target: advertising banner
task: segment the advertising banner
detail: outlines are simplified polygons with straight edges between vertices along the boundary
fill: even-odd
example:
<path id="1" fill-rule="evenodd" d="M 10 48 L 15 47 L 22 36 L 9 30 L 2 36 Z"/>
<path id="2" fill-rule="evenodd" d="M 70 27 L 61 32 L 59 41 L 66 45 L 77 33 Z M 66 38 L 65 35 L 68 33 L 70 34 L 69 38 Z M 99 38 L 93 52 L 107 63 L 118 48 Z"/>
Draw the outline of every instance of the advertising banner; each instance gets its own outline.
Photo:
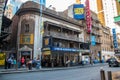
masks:
<path id="1" fill-rule="evenodd" d="M 95 36 L 91 36 L 91 45 L 94 46 L 96 45 L 96 40 Z"/>
<path id="2" fill-rule="evenodd" d="M 6 65 L 5 64 L 5 53 L 0 53 L 0 66 Z"/>
<path id="3" fill-rule="evenodd" d="M 113 40 L 114 48 L 118 48 L 118 44 L 116 34 L 116 29 L 114 28 L 112 29 L 113 35 Z"/>
<path id="4" fill-rule="evenodd" d="M 74 19 L 81 20 L 79 19 L 84 19 L 84 5 L 82 4 L 74 4 L 73 7 L 73 11 Z"/>
<path id="5" fill-rule="evenodd" d="M 46 6 L 46 0 L 40 0 L 40 4 Z M 35 0 L 33 0 L 33 1 L 34 1 Z"/>
<path id="6" fill-rule="evenodd" d="M 92 22 L 91 19 L 91 15 L 89 3 L 89 0 L 86 0 L 86 5 L 85 9 L 86 13 L 86 19 L 87 31 L 89 33 L 91 33 Z"/>
<path id="7" fill-rule="evenodd" d="M 79 52 L 81 50 L 72 48 L 66 48 L 56 47 L 52 47 L 52 50 L 55 51 L 68 51 L 75 52 Z"/>

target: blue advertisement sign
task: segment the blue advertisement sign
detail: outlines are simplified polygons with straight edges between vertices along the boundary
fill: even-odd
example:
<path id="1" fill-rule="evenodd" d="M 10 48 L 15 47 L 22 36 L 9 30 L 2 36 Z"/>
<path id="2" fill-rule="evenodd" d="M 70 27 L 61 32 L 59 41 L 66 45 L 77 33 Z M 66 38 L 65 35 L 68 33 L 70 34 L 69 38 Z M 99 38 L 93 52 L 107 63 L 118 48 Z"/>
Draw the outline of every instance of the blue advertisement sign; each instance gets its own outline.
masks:
<path id="1" fill-rule="evenodd" d="M 96 45 L 96 40 L 95 36 L 91 36 L 91 45 L 94 46 Z"/>
<path id="2" fill-rule="evenodd" d="M 82 4 L 74 4 L 73 7 L 73 13 L 74 19 L 81 20 L 79 19 L 84 19 L 85 18 L 84 11 L 84 5 Z"/>
<path id="3" fill-rule="evenodd" d="M 81 50 L 73 48 L 68 48 L 56 47 L 45 47 L 47 48 L 43 48 L 42 51 L 48 51 L 46 50 L 57 51 L 64 51 L 75 52 L 79 52 Z"/>
<path id="4" fill-rule="evenodd" d="M 112 29 L 113 35 L 113 40 L 114 48 L 118 48 L 118 44 L 116 34 L 116 29 L 114 28 Z"/>
<path id="5" fill-rule="evenodd" d="M 40 0 L 40 4 L 46 6 L 46 0 Z"/>
<path id="6" fill-rule="evenodd" d="M 79 52 L 79 49 L 70 48 L 66 48 L 56 47 L 52 47 L 52 50 L 55 51 L 66 51 L 75 52 Z"/>

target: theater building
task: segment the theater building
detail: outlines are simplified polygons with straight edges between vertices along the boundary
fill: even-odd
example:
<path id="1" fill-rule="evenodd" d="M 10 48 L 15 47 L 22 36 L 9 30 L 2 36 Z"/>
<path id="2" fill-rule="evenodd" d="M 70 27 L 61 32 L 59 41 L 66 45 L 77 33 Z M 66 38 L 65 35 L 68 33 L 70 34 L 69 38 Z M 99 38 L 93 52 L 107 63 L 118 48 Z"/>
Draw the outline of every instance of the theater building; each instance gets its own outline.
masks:
<path id="1" fill-rule="evenodd" d="M 39 45 L 43 44 L 42 45 L 41 52 L 42 50 L 42 66 L 65 66 L 66 61 L 70 60 L 70 61 L 74 63 L 74 65 L 78 64 L 81 60 L 81 53 L 80 44 L 83 43 L 84 43 L 84 26 L 76 20 L 73 19 L 67 16 L 62 13 L 57 12 L 53 10 L 43 7 L 42 12 L 42 21 L 40 21 L 40 10 L 39 11 L 40 6 L 39 4 L 31 1 L 27 1 L 29 2 L 24 3 L 17 12 L 14 18 L 17 18 L 13 20 L 17 23 L 14 23 L 14 30 L 16 27 L 17 34 L 15 34 L 12 36 L 10 36 L 15 38 L 11 40 L 12 45 L 13 43 L 12 47 L 17 47 L 17 52 L 18 50 L 17 56 L 18 58 L 24 56 L 26 59 L 27 57 L 33 59 L 39 57 L 40 53 L 39 52 Z M 39 36 L 39 34 L 40 22 L 42 22 L 43 29 L 40 32 L 42 35 L 42 43 L 40 43 Z M 14 44 L 15 41 L 17 41 L 15 46 Z M 13 36 L 17 36 L 16 38 Z"/>

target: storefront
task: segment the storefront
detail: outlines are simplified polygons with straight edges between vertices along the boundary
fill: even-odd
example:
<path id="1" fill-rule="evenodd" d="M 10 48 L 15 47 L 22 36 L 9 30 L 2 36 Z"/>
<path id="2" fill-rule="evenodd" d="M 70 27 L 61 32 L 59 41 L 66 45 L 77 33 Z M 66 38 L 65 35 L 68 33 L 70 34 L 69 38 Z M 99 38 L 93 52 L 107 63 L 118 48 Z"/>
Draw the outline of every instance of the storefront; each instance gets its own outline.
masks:
<path id="1" fill-rule="evenodd" d="M 66 66 L 66 62 L 69 60 L 70 60 L 70 64 L 73 65 L 77 65 L 80 61 L 79 53 L 79 49 L 69 48 L 54 47 L 49 48 L 47 47 L 48 48 L 43 48 L 42 51 L 43 51 L 42 56 L 42 66 L 50 67 L 65 66 Z"/>
<path id="2" fill-rule="evenodd" d="M 23 58 L 27 59 L 26 58 L 32 59 L 32 49 L 27 46 L 25 46 L 19 49 L 19 58 L 25 57 Z"/>

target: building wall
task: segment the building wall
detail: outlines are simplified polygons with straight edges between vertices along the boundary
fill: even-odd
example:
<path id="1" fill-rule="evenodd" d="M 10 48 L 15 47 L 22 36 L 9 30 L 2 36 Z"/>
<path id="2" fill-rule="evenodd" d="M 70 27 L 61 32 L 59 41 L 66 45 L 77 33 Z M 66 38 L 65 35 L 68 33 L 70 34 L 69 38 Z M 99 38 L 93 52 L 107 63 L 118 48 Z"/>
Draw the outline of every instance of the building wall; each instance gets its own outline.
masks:
<path id="1" fill-rule="evenodd" d="M 31 10 L 26 12 L 25 11 L 18 13 L 17 13 L 19 17 L 20 21 L 19 19 L 18 28 L 18 36 L 21 36 L 17 38 L 18 43 L 17 41 L 17 43 L 19 47 L 17 48 L 21 49 L 26 45 L 34 51 L 32 51 L 33 53 L 33 57 L 37 57 L 40 53 L 39 52 L 40 45 L 43 43 L 40 43 L 39 34 L 39 32 L 42 32 L 38 30 L 40 30 L 40 17 L 39 15 L 40 13 L 36 11 L 34 11 L 32 12 Z M 79 26 L 70 22 L 69 21 L 74 21 L 73 19 L 69 18 L 70 19 L 65 18 L 65 20 L 63 19 L 59 19 L 61 16 L 61 18 L 65 16 L 64 15 L 58 14 L 56 15 L 55 13 L 56 17 L 57 15 L 57 18 L 54 17 L 54 15 L 52 16 L 49 15 L 51 14 L 55 14 L 53 13 L 54 11 L 51 10 L 47 12 L 51 13 L 48 15 L 43 13 L 42 18 L 42 23 L 46 21 L 48 21 L 58 24 L 65 26 L 67 26 L 69 28 L 74 29 L 80 31 L 82 35 L 79 35 L 79 38 L 82 38 L 82 41 L 84 41 L 83 32 L 84 32 L 83 30 L 83 26 Z M 29 34 L 33 34 L 33 41 L 32 39 L 33 43 L 31 45 L 29 41 L 29 43 L 23 43 L 23 41 L 22 43 L 23 39 L 22 35 L 31 35 Z M 32 3 L 30 2 L 25 3 L 27 4 L 22 4 L 24 5 L 20 8 L 22 9 L 23 8 L 27 8 L 25 7 L 30 8 L 31 8 L 31 7 Z M 29 24 L 29 28 L 30 28 L 28 33 L 25 32 L 25 24 Z M 36 5 L 32 6 L 32 7 L 39 8 L 38 4 L 34 3 Z M 30 41 L 32 38 L 29 37 Z M 67 19 L 68 21 L 66 21 Z"/>
<path id="2" fill-rule="evenodd" d="M 17 34 L 18 30 L 19 16 L 15 15 L 12 20 L 12 22 L 9 28 L 10 28 L 11 35 L 9 35 L 10 37 L 10 41 L 11 45 L 10 43 L 11 50 L 13 47 L 16 51 L 17 49 L 17 39 L 18 35 Z M 19 37 L 20 37 L 20 36 L 19 35 Z"/>
<path id="3" fill-rule="evenodd" d="M 114 52 L 112 38 L 110 32 L 110 28 L 106 28 L 102 27 L 101 33 L 102 35 L 101 40 L 102 44 L 101 45 L 101 49 L 102 59 L 105 60 L 106 60 L 112 56 L 114 56 Z"/>
<path id="4" fill-rule="evenodd" d="M 117 11 L 117 15 L 120 15 L 120 1 L 116 0 Z"/>

